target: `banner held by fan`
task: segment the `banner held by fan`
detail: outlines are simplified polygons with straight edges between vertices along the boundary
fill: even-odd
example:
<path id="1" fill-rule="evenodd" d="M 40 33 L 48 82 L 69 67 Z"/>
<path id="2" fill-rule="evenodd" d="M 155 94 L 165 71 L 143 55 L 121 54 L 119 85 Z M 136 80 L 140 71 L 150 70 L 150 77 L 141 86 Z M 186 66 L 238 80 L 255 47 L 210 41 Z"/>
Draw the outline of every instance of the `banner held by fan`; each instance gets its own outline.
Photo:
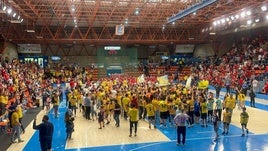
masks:
<path id="1" fill-rule="evenodd" d="M 198 89 L 204 89 L 208 88 L 209 85 L 209 81 L 207 80 L 200 80 L 198 83 Z"/>
<path id="2" fill-rule="evenodd" d="M 145 78 L 143 73 L 142 75 L 137 78 L 137 83 L 144 83 L 145 82 Z"/>
<path id="3" fill-rule="evenodd" d="M 166 75 L 158 77 L 157 76 L 157 80 L 159 84 L 159 86 L 165 86 L 170 85 L 168 78 L 168 76 Z"/>
<path id="4" fill-rule="evenodd" d="M 185 87 L 188 89 L 192 88 L 191 87 L 192 80 L 192 76 L 191 75 L 187 78 Z"/>

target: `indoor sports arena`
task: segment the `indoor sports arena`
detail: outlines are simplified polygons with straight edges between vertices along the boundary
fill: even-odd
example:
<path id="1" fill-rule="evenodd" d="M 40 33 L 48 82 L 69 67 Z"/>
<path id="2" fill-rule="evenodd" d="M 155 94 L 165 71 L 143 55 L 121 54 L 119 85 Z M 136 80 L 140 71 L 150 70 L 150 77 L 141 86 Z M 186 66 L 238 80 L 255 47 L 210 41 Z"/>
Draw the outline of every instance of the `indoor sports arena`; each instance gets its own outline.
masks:
<path id="1" fill-rule="evenodd" d="M 158 151 L 169 150 L 174 151 L 268 151 L 268 85 L 268 0 L 0 0 L 0 147 L 0 151 L 106 151 Z"/>

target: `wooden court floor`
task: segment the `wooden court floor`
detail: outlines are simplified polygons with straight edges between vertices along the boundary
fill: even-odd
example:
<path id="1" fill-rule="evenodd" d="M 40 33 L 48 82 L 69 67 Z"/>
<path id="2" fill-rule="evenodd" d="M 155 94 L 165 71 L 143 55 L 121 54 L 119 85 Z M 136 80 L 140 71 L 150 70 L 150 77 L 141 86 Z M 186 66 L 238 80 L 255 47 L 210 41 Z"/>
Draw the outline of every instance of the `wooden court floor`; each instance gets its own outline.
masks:
<path id="1" fill-rule="evenodd" d="M 156 129 L 149 129 L 147 121 L 140 120 L 138 126 L 138 132 L 136 137 L 129 137 L 129 122 L 121 118 L 121 124 L 119 128 L 115 126 L 113 121 L 103 129 L 100 130 L 97 121 L 87 120 L 83 118 L 81 113 L 79 111 L 75 119 L 75 131 L 72 139 L 66 142 L 65 126 L 63 120 L 66 109 L 64 101 L 60 107 L 60 114 L 59 118 L 54 118 L 52 112 L 49 116 L 54 125 L 55 129 L 53 137 L 53 151 L 62 151 L 66 150 L 75 151 L 85 150 L 96 151 L 100 150 L 119 151 L 130 151 L 139 150 L 144 151 L 161 150 L 179 150 L 194 151 L 198 150 L 207 151 L 215 150 L 238 151 L 268 151 L 268 106 L 267 108 L 268 101 L 261 98 L 256 99 L 257 104 L 257 108 L 246 107 L 250 117 L 248 125 L 250 133 L 245 137 L 241 137 L 241 130 L 239 120 L 239 116 L 241 111 L 236 108 L 233 113 L 232 119 L 232 123 L 230 127 L 230 131 L 228 135 L 221 135 L 219 140 L 216 142 L 213 141 L 214 137 L 213 128 L 210 124 L 207 128 L 203 128 L 199 125 L 195 125 L 192 127 L 187 129 L 187 136 L 186 145 L 182 146 L 176 146 L 176 128 L 172 126 L 164 127 L 159 127 Z M 32 129 L 32 122 L 26 129 L 26 133 L 21 136 L 24 141 L 26 142 L 13 144 L 9 147 L 8 151 L 16 151 L 20 150 L 29 151 L 36 151 L 40 150 L 39 148 L 38 133 Z M 42 117 L 45 113 L 45 111 L 41 111 L 37 117 L 37 123 L 40 123 Z M 221 93 L 222 97 L 225 94 Z M 220 134 L 222 129 L 220 127 Z"/>

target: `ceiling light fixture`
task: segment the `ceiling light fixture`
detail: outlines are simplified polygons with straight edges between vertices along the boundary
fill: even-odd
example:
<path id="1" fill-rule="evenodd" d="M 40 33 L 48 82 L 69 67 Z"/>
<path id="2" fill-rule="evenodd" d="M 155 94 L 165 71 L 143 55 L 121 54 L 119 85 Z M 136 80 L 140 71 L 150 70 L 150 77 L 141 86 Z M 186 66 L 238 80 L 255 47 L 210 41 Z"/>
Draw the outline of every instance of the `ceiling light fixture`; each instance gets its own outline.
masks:
<path id="1" fill-rule="evenodd" d="M 1 6 L 0 11 L 0 13 L 6 14 L 11 16 L 12 19 L 10 20 L 9 21 L 13 23 L 20 23 L 24 20 L 22 18 L 22 21 L 18 19 L 21 19 L 21 15 L 20 17 L 19 12 L 17 13 L 13 10 L 11 9 L 13 8 L 5 4 L 3 0 L 1 0 L 0 3 L 0 8 Z M 14 17 L 19 16 L 16 18 Z"/>
<path id="2" fill-rule="evenodd" d="M 266 6 L 262 6 L 261 9 L 262 11 L 266 11 L 267 9 L 267 7 Z"/>
<path id="3" fill-rule="evenodd" d="M 245 17 L 246 13 L 244 12 L 242 12 L 241 15 L 242 18 Z"/>
<path id="4" fill-rule="evenodd" d="M 10 7 L 7 11 L 8 15 L 9 14 L 13 11 L 12 10 Z"/>
<path id="5" fill-rule="evenodd" d="M 255 20 L 256 23 L 260 21 L 260 19 L 258 18 L 256 19 Z"/>
<path id="6" fill-rule="evenodd" d="M 71 7 L 71 11 L 73 11 L 74 13 L 75 9 L 75 5 L 72 5 Z"/>
<path id="7" fill-rule="evenodd" d="M 22 23 L 18 20 L 9 20 L 10 23 L 15 23 L 13 24 Z"/>
<path id="8" fill-rule="evenodd" d="M 28 30 L 24 30 L 29 33 L 34 33 L 35 31 L 36 30 L 32 30 L 26 29 Z"/>
<path id="9" fill-rule="evenodd" d="M 251 11 L 248 11 L 247 10 L 246 15 L 250 16 L 252 14 Z"/>
<path id="10" fill-rule="evenodd" d="M 139 15 L 140 11 L 140 9 L 138 8 L 136 8 L 134 13 L 135 15 Z"/>

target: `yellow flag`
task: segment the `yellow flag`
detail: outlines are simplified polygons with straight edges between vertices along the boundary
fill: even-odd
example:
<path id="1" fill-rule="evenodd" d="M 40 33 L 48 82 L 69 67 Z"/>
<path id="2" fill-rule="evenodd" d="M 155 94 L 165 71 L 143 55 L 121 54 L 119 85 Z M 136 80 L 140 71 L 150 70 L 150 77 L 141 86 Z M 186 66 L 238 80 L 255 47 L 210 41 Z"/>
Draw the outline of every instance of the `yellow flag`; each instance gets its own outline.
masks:
<path id="1" fill-rule="evenodd" d="M 198 82 L 198 88 L 200 89 L 204 89 L 208 88 L 209 84 L 209 81 L 207 80 L 202 80 Z"/>

